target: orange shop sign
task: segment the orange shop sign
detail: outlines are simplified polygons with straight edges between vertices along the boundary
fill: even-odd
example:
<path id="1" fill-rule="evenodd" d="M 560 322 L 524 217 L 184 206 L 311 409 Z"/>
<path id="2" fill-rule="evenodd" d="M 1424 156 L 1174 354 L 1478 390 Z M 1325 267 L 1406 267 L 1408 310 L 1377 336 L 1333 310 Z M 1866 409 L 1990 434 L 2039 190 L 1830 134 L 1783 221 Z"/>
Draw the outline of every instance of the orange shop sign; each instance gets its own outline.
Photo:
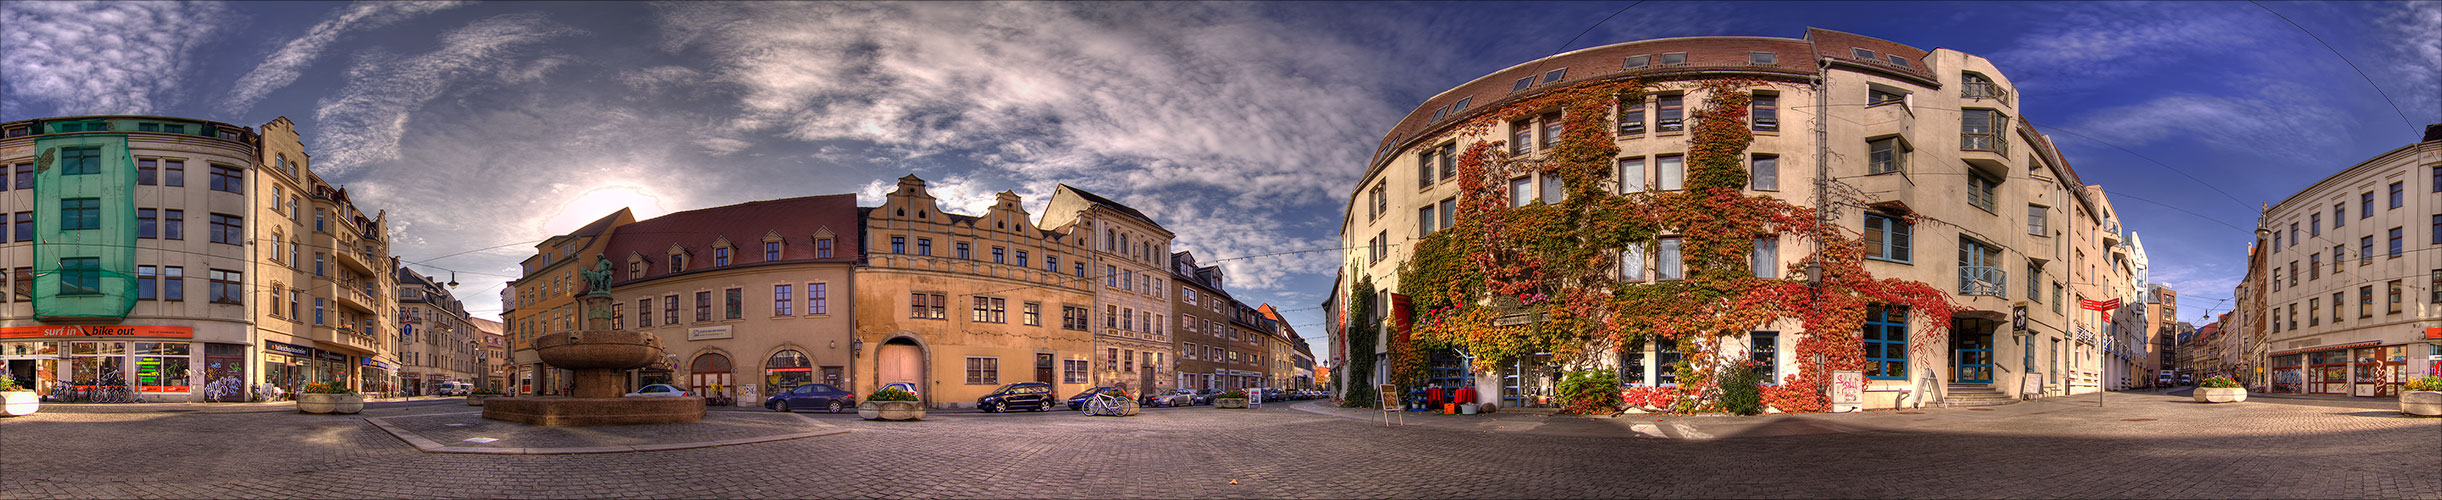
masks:
<path id="1" fill-rule="evenodd" d="M 192 327 L 135 325 L 50 325 L 43 326 L 0 327 L 0 338 L 90 337 L 152 337 L 193 338 Z"/>

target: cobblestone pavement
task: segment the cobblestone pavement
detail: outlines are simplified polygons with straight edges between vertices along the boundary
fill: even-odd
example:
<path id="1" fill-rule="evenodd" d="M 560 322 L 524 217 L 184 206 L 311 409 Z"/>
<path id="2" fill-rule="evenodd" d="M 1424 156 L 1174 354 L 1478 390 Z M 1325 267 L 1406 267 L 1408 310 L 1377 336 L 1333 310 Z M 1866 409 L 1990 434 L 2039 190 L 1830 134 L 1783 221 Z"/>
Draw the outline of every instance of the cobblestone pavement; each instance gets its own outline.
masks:
<path id="1" fill-rule="evenodd" d="M 1976 411 L 1960 409 L 1771 417 L 1806 422 L 1821 432 L 1785 433 L 1664 433 L 1667 439 L 1634 430 L 1637 425 L 1682 424 L 1697 430 L 1736 429 L 1765 421 L 1731 417 L 1509 418 L 1497 429 L 1470 429 L 1457 419 L 1390 429 L 1336 412 L 1303 411 L 1277 404 L 1261 410 L 1150 409 L 1132 418 L 1084 417 L 1075 412 L 995 414 L 941 413 L 921 422 L 864 422 L 851 415 L 805 414 L 851 433 L 724 447 L 640 453 L 508 456 L 421 453 L 358 418 L 281 413 L 51 412 L 0 421 L 0 498 L 91 497 L 180 498 L 557 498 L 590 497 L 691 498 L 1079 497 L 1126 498 L 1700 497 L 2327 498 L 2442 499 L 2442 419 L 2414 419 L 2379 410 L 2276 404 L 2200 405 L 2174 396 L 2115 394 L 2099 409 L 2091 398 L 2062 398 Z M 463 405 L 405 405 L 370 409 L 367 417 L 463 411 Z"/>

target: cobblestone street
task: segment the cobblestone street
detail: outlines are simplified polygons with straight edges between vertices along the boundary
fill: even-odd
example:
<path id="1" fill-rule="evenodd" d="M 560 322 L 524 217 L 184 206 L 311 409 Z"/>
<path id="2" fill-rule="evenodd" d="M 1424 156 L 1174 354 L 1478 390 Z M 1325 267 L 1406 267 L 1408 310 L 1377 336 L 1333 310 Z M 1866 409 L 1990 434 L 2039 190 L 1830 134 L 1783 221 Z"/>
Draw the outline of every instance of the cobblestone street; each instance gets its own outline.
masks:
<path id="1" fill-rule="evenodd" d="M 2404 418 L 2391 411 L 2280 404 L 2197 405 L 2172 396 L 2116 394 L 2100 409 L 2090 397 L 2023 403 L 1986 412 L 1955 409 L 1753 418 L 1625 416 L 1613 419 L 1503 414 L 1496 430 L 1455 416 L 1412 416 L 1407 427 L 1386 428 L 1360 419 L 1364 413 L 1280 403 L 1261 410 L 1151 409 L 1135 418 L 1088 418 L 1073 412 L 999 414 L 941 413 L 915 423 L 864 422 L 851 415 L 805 414 L 849 433 L 755 444 L 646 453 L 504 456 L 425 454 L 358 418 L 287 413 L 65 408 L 0 422 L 0 498 L 438 497 L 442 498 L 1015 497 L 1619 497 L 2442 498 L 2442 420 Z M 363 418 L 465 411 L 465 405 L 424 403 L 371 408 Z M 1632 429 L 1647 423 L 1700 432 L 1647 434 Z M 1812 430 L 1794 433 L 1739 431 L 1793 426 Z"/>

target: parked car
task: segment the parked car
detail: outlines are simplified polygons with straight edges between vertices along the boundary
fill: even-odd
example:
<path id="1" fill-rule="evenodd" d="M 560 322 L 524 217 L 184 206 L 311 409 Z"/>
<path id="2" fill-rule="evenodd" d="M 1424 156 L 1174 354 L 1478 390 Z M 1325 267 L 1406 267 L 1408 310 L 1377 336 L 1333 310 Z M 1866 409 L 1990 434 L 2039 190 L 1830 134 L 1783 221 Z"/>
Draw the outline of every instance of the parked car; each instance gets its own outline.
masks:
<path id="1" fill-rule="evenodd" d="M 1196 394 L 1194 390 L 1182 389 L 1175 389 L 1166 393 L 1155 396 L 1152 402 L 1152 406 L 1162 407 L 1185 406 L 1193 405 Z"/>
<path id="2" fill-rule="evenodd" d="M 665 384 L 651 384 L 640 388 L 635 392 L 627 393 L 624 397 L 687 397 L 691 395 L 689 391 Z"/>
<path id="3" fill-rule="evenodd" d="M 1212 404 L 1212 399 L 1224 391 L 1216 389 L 1203 389 L 1195 392 L 1192 405 L 1208 405 Z"/>
<path id="4" fill-rule="evenodd" d="M 834 413 L 857 406 L 856 397 L 853 393 L 827 384 L 806 384 L 771 396 L 762 404 L 765 408 L 776 411 L 789 412 L 799 409 L 822 408 Z"/>
<path id="5" fill-rule="evenodd" d="M 1004 412 L 1014 409 L 1029 409 L 1035 411 L 1044 411 L 1055 405 L 1051 385 L 1040 382 L 1019 382 L 1002 386 L 977 400 L 977 407 L 987 412 Z"/>
<path id="6" fill-rule="evenodd" d="M 1067 407 L 1073 411 L 1081 410 L 1085 402 L 1096 394 L 1117 390 L 1121 388 L 1114 386 L 1103 386 L 1089 389 L 1072 396 L 1066 400 Z"/>

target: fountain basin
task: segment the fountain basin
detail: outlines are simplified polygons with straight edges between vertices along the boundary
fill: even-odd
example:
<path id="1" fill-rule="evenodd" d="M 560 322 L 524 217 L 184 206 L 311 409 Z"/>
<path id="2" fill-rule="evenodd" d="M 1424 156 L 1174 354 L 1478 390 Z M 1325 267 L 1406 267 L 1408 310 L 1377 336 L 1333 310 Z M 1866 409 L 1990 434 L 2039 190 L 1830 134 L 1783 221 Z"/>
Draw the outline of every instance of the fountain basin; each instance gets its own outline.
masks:
<path id="1" fill-rule="evenodd" d="M 535 425 L 568 427 L 682 423 L 700 422 L 706 414 L 705 400 L 697 397 L 572 398 L 566 397 L 503 397 L 484 400 L 483 418 Z"/>

